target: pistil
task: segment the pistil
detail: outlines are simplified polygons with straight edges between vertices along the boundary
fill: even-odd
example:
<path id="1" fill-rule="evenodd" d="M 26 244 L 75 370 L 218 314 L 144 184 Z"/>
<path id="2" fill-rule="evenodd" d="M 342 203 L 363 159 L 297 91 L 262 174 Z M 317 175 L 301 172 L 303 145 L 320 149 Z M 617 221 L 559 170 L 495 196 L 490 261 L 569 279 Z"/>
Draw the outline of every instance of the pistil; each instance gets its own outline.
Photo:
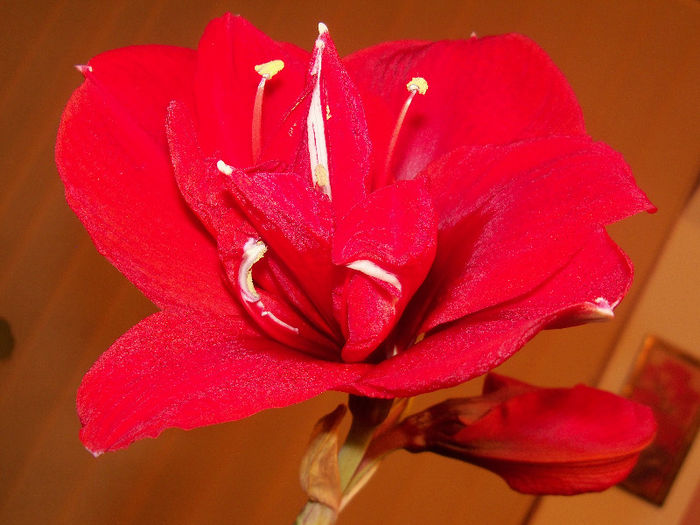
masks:
<path id="1" fill-rule="evenodd" d="M 389 176 L 392 158 L 401 128 L 413 99 L 417 93 L 423 95 L 427 92 L 428 86 L 427 81 L 421 77 L 414 77 L 406 85 L 409 94 L 400 112 L 396 122 L 390 142 L 387 154 L 384 170 L 384 178 L 380 187 L 389 183 Z"/>
<path id="2" fill-rule="evenodd" d="M 261 79 L 258 85 L 255 97 L 254 104 L 252 124 L 252 155 L 254 163 L 258 163 L 261 157 L 262 131 L 262 110 L 264 90 L 267 81 L 279 72 L 284 68 L 284 62 L 281 60 L 272 60 L 272 61 L 254 66 L 256 72 L 261 75 Z"/>

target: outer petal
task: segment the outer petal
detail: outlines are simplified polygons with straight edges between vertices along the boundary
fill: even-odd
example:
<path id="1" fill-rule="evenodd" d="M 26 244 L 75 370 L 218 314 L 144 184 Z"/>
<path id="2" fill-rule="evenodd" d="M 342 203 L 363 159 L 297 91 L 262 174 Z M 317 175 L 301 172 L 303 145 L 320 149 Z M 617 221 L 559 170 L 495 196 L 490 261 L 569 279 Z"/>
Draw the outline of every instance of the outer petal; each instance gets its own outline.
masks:
<path id="1" fill-rule="evenodd" d="M 364 201 L 353 208 L 336 226 L 333 242 L 333 263 L 349 267 L 354 274 L 344 285 L 345 315 L 341 323 L 347 330 L 347 339 L 342 358 L 347 361 L 362 360 L 375 349 L 393 327 L 406 305 L 425 277 L 434 259 L 437 239 L 436 219 L 430 199 L 422 181 L 401 181 L 374 192 Z"/>
<path id="2" fill-rule="evenodd" d="M 344 365 L 312 359 L 262 337 L 240 319 L 226 320 L 184 311 L 164 311 L 147 318 L 124 335 L 98 360 L 84 378 L 78 393 L 78 410 L 82 424 L 81 438 L 86 447 L 95 454 L 126 447 L 133 441 L 146 437 L 157 437 L 165 428 L 176 427 L 186 429 L 243 418 L 264 409 L 290 405 L 312 397 L 328 389 L 347 389 L 367 365 Z"/>
<path id="3" fill-rule="evenodd" d="M 436 261 L 419 298 L 430 311 L 423 321 L 422 331 L 513 298 L 529 291 L 565 265 L 587 239 L 590 231 L 644 210 L 654 208 L 636 184 L 623 158 L 604 144 L 591 142 L 588 138 L 551 137 L 503 146 L 464 148 L 451 153 L 429 167 L 424 173 L 440 222 L 440 233 Z"/>
<path id="4" fill-rule="evenodd" d="M 424 42 L 389 42 L 357 52 L 345 59 L 346 68 L 362 93 L 381 96 L 396 116 L 407 95 L 405 85 L 413 76 L 425 77 L 429 85 L 428 94 L 413 101 L 409 116 L 404 124 L 394 157 L 393 169 L 396 179 L 412 178 L 433 160 L 463 144 L 503 144 L 528 138 L 555 134 L 580 135 L 584 133 L 582 114 L 574 95 L 563 76 L 542 49 L 525 37 L 514 34 L 458 41 Z M 390 137 L 373 135 L 373 142 L 387 142 Z"/>
<path id="5" fill-rule="evenodd" d="M 601 299 L 611 306 L 619 303 L 629 287 L 632 272 L 628 259 L 603 231 L 591 235 L 583 247 L 566 266 L 535 290 L 510 302 L 462 319 L 427 335 L 422 341 L 391 359 L 380 363 L 362 381 L 362 386 L 367 388 L 368 395 L 410 396 L 456 385 L 485 373 L 502 363 L 541 330 L 569 317 L 586 305 L 597 305 Z M 400 328 L 410 333 L 410 328 L 402 324 Z"/>
<path id="6" fill-rule="evenodd" d="M 291 44 L 274 41 L 241 17 L 227 14 L 210 22 L 201 39 L 197 53 L 197 70 L 196 79 L 197 111 L 203 149 L 208 155 L 218 151 L 227 163 L 241 168 L 253 165 L 252 152 L 251 129 L 255 94 L 260 78 L 253 66 L 277 59 L 284 60 L 285 69 L 268 82 L 265 92 L 262 129 L 264 147 L 268 138 L 274 135 L 288 110 L 302 91 L 304 84 L 304 76 L 309 57 L 307 52 Z"/>
<path id="7" fill-rule="evenodd" d="M 180 305 L 209 311 L 232 312 L 237 308 L 222 283 L 220 266 L 213 242 L 184 205 L 174 181 L 165 136 L 165 116 L 168 103 L 174 98 L 188 100 L 192 97 L 193 55 L 191 50 L 158 46 L 146 46 L 115 50 L 96 57 L 83 70 L 87 79 L 71 98 L 63 115 L 56 146 L 56 160 L 66 188 L 66 198 L 89 232 L 99 251 L 159 306 Z"/>

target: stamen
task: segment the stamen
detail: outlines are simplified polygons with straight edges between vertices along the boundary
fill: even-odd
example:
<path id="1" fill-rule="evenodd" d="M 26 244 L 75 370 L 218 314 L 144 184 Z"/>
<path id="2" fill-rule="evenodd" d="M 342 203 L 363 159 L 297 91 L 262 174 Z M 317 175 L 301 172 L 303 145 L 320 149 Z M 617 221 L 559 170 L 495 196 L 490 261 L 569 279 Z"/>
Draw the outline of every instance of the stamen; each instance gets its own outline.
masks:
<path id="1" fill-rule="evenodd" d="M 397 141 L 399 133 L 409 108 L 413 99 L 417 93 L 423 95 L 427 92 L 428 86 L 427 81 L 421 77 L 414 77 L 406 85 L 409 94 L 398 116 L 389 145 L 384 171 L 384 179 L 381 186 L 388 184 L 389 180 L 389 172 L 393 155 Z"/>
<path id="2" fill-rule="evenodd" d="M 253 265 L 259 261 L 263 257 L 267 250 L 267 246 L 261 241 L 250 238 L 243 247 L 243 259 L 239 268 L 238 277 L 238 283 L 245 300 L 249 302 L 254 302 L 259 301 L 260 297 L 255 288 L 253 283 L 252 270 Z"/>
<path id="3" fill-rule="evenodd" d="M 227 176 L 228 176 L 232 175 L 233 171 L 233 167 L 227 164 L 222 160 L 218 160 L 216 164 L 217 169 L 223 174 Z"/>
<path id="4" fill-rule="evenodd" d="M 252 270 L 253 266 L 262 259 L 267 250 L 267 246 L 261 241 L 249 238 L 243 248 L 243 258 L 238 273 L 238 285 L 246 308 L 251 315 L 257 314 L 262 318 L 268 318 L 276 325 L 296 334 L 299 334 L 299 329 L 281 320 L 270 311 L 266 310 L 259 294 L 256 289 L 253 281 Z"/>
<path id="5" fill-rule="evenodd" d="M 263 310 L 261 314 L 262 317 L 268 317 L 280 326 L 298 334 L 299 333 L 299 329 L 288 324 L 281 320 L 271 312 Z"/>
<path id="6" fill-rule="evenodd" d="M 258 163 L 261 156 L 261 145 L 262 139 L 261 135 L 262 115 L 262 109 L 264 90 L 266 82 L 278 73 L 284 68 L 284 62 L 278 59 L 255 66 L 255 71 L 262 76 L 256 92 L 254 103 L 252 126 L 252 154 L 254 163 Z"/>
<path id="7" fill-rule="evenodd" d="M 307 122 L 308 145 L 312 182 L 322 190 L 331 199 L 331 188 L 328 176 L 328 159 L 325 134 L 324 117 L 321 101 L 321 91 L 320 87 L 322 66 L 322 59 L 325 43 L 322 36 L 328 32 L 328 28 L 322 23 L 318 23 L 319 35 L 315 45 L 315 57 L 311 72 L 315 76 L 315 80 Z M 330 115 L 330 107 L 326 105 L 326 114 Z M 318 178 L 325 173 L 325 177 Z"/>
<path id="8" fill-rule="evenodd" d="M 368 260 L 358 260 L 347 264 L 345 266 L 387 283 L 396 288 L 400 295 L 402 289 L 401 283 L 395 275 L 382 268 L 373 262 Z"/>

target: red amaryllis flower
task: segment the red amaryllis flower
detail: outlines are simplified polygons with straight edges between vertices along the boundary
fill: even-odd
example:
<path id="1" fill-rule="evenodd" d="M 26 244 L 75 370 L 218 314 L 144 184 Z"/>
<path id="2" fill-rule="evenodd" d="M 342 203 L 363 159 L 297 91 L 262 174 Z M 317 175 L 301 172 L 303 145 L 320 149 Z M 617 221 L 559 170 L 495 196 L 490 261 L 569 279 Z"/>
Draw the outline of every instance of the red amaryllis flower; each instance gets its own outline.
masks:
<path id="1" fill-rule="evenodd" d="M 95 453 L 124 447 L 136 439 L 155 436 L 168 427 L 189 428 L 241 418 L 263 409 L 299 402 L 330 389 L 372 397 L 408 396 L 454 385 L 482 374 L 508 358 L 541 329 L 609 316 L 629 288 L 632 270 L 627 258 L 604 232 L 605 225 L 651 207 L 620 155 L 585 135 L 580 108 L 563 77 L 540 48 L 520 35 L 430 43 L 413 41 L 385 43 L 340 60 L 324 25 L 311 53 L 271 39 L 240 18 L 228 15 L 210 22 L 197 50 L 160 46 L 131 47 L 103 53 L 80 68 L 86 79 L 69 101 L 60 126 L 56 155 L 70 205 L 85 225 L 99 250 L 162 310 L 133 327 L 102 356 L 84 378 L 77 397 L 84 444 Z"/>
<path id="2" fill-rule="evenodd" d="M 581 385 L 571 388 L 538 388 L 506 377 L 489 374 L 484 385 L 484 396 L 475 398 L 451 399 L 408 418 L 378 441 L 377 445 L 388 442 L 414 452 L 430 451 L 479 465 L 502 476 L 514 490 L 532 494 L 561 494 L 566 495 L 603 490 L 623 480 L 634 466 L 640 453 L 653 439 L 657 427 L 650 408 L 607 392 Z"/>

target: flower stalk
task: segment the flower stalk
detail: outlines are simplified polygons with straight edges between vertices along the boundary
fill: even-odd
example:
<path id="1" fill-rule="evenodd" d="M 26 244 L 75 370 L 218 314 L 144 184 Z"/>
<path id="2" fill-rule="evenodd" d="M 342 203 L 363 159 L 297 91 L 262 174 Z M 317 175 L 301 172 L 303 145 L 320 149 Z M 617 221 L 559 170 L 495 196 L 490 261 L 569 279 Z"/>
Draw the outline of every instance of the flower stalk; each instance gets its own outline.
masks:
<path id="1" fill-rule="evenodd" d="M 345 414 L 345 406 L 341 405 L 336 410 L 322 418 L 316 425 L 308 448 L 301 465 L 301 483 L 307 494 L 309 499 L 295 521 L 296 525 L 323 525 L 335 523 L 339 511 L 357 492 L 371 476 L 372 471 L 364 469 L 355 476 L 375 433 L 390 413 L 393 400 L 374 399 L 351 395 L 348 404 L 353 419 L 344 443 L 338 452 L 338 428 Z"/>

